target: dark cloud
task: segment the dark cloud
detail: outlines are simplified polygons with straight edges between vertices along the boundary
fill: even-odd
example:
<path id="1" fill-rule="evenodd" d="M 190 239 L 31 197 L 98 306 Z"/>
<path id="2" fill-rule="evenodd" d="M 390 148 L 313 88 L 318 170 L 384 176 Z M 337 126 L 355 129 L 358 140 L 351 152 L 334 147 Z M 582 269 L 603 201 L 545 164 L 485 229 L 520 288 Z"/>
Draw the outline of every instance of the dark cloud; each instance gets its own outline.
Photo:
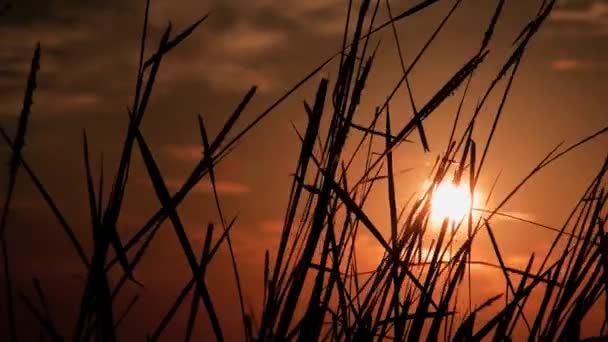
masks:
<path id="1" fill-rule="evenodd" d="M 26 26 L 35 24 L 46 23 L 69 25 L 78 22 L 78 18 L 87 12 L 96 12 L 113 10 L 118 6 L 125 3 L 124 1 L 110 0 L 106 1 L 94 0 L 6 0 L 1 3 L 9 3 L 10 7 L 0 22 L 0 26 Z"/>
<path id="2" fill-rule="evenodd" d="M 604 35 L 608 34 L 608 1 L 602 0 L 582 0 L 578 1 L 563 1 L 557 8 L 553 10 L 550 16 L 550 22 L 553 22 L 555 30 L 560 30 L 566 33 L 571 33 L 582 35 Z"/>
<path id="3" fill-rule="evenodd" d="M 541 37 L 546 38 L 544 46 L 553 51 L 553 56 L 547 61 L 552 70 L 575 72 L 587 71 L 592 72 L 606 72 L 606 65 L 603 61 L 608 57 L 608 0 L 580 0 L 578 1 L 562 1 L 552 12 L 546 25 L 541 32 Z"/>
<path id="4" fill-rule="evenodd" d="M 14 115 L 14 108 L 19 105 L 31 61 L 31 56 L 37 41 L 41 44 L 42 51 L 34 111 L 37 113 L 66 115 L 71 112 L 82 112 L 83 107 L 95 108 L 98 99 L 117 89 L 121 88 L 122 78 L 131 63 L 127 60 L 128 53 L 130 26 L 124 24 L 128 16 L 122 11 L 126 8 L 121 2 L 83 1 L 41 1 L 27 0 L 19 3 L 4 17 L 0 19 L 0 37 L 15 37 L 15 39 L 4 39 L 0 62 L 3 68 L 0 86 L 5 90 L 0 97 L 5 106 L 0 111 L 0 115 Z M 128 39 L 115 39 L 119 34 L 123 34 Z M 120 25 L 108 25 L 111 19 Z"/>

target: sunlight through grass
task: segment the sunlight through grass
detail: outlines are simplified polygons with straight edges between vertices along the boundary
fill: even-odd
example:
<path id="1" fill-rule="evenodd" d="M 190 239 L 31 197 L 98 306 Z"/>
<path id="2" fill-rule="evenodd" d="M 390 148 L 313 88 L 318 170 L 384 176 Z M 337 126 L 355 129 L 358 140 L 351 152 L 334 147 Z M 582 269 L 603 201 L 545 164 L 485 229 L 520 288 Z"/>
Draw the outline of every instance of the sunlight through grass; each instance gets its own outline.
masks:
<path id="1" fill-rule="evenodd" d="M 472 206 L 471 204 L 476 205 L 476 200 L 480 196 L 476 193 L 473 194 L 472 199 L 468 185 L 464 184 L 460 184 L 458 185 L 450 181 L 445 181 L 437 185 L 437 186 L 433 193 L 431 201 L 431 220 L 435 223 L 440 223 L 446 218 L 451 221 L 458 222 L 466 217 L 471 210 Z"/>

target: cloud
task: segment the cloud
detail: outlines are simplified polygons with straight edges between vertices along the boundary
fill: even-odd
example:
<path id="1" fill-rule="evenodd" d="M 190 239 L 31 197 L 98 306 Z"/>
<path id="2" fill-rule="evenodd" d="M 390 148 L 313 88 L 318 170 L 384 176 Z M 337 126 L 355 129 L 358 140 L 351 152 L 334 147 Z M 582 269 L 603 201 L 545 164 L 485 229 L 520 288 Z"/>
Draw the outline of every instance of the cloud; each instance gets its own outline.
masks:
<path id="1" fill-rule="evenodd" d="M 320 39 L 333 39 L 342 33 L 346 12 L 343 0 L 315 0 L 307 1 L 293 0 L 277 1 L 269 0 L 251 1 L 229 0 L 211 0 L 205 1 L 183 0 L 176 5 L 168 1 L 156 1 L 152 9 L 153 24 L 161 28 L 169 21 L 176 23 L 174 27 L 184 27 L 206 13 L 211 13 L 197 33 L 182 47 L 176 57 L 168 58 L 161 78 L 174 84 L 191 80 L 204 80 L 213 90 L 226 93 L 241 93 L 256 84 L 260 93 L 269 93 L 285 88 L 291 70 L 295 69 L 294 63 L 307 62 L 298 54 L 294 54 L 292 50 L 304 50 L 312 43 L 311 48 L 318 51 L 322 43 Z"/>
<path id="2" fill-rule="evenodd" d="M 268 67 L 256 67 L 243 62 L 238 62 L 228 57 L 223 58 L 214 56 L 206 56 L 193 60 L 186 60 L 182 59 L 173 63 L 167 63 L 167 71 L 162 79 L 177 82 L 187 81 L 195 79 L 203 79 L 212 89 L 227 92 L 242 93 L 254 85 L 257 85 L 259 93 L 267 93 L 276 89 L 279 83 L 276 70 L 272 70 Z"/>
<path id="3" fill-rule="evenodd" d="M 178 52 L 166 60 L 161 80 L 172 84 L 196 80 L 202 80 L 214 90 L 224 92 L 233 92 L 240 93 L 247 90 L 253 85 L 257 85 L 260 92 L 265 93 L 275 90 L 280 84 L 280 73 L 274 65 L 268 61 L 268 57 L 286 45 L 287 35 L 283 32 L 260 28 L 249 22 L 242 21 L 227 29 L 218 31 L 202 28 L 200 33 L 192 37 L 192 41 L 180 48 Z"/>
<path id="4" fill-rule="evenodd" d="M 608 2 L 601 0 L 597 0 L 593 1 L 576 1 L 562 2 L 562 4 L 553 10 L 550 16 L 552 20 L 557 21 L 586 22 L 597 22 L 605 20 L 608 16 Z"/>
<path id="5" fill-rule="evenodd" d="M 228 53 L 232 56 L 237 55 L 242 55 L 245 57 L 250 58 L 252 54 L 266 53 L 285 43 L 287 39 L 286 34 L 282 32 L 264 29 L 255 26 L 248 22 L 243 22 L 228 31 L 223 32 L 219 35 L 213 37 L 216 44 L 214 48 L 221 47 L 224 53 Z"/>
<path id="6" fill-rule="evenodd" d="M 32 111 L 37 115 L 46 115 L 52 113 L 59 113 L 64 114 L 85 112 L 95 106 L 102 102 L 102 97 L 95 93 L 83 91 L 59 91 L 51 89 L 41 89 L 35 93 Z M 4 104 L 0 111 L 0 116 L 18 116 L 22 107 L 23 95 L 18 93 L 10 93 L 0 97 L 0 101 Z"/>
<path id="7" fill-rule="evenodd" d="M 47 49 L 60 49 L 74 44 L 78 44 L 83 41 L 90 38 L 91 31 L 85 30 L 75 30 L 58 23 L 54 24 L 48 23 L 45 24 L 40 23 L 25 27 L 13 27 L 7 26 L 0 28 L 0 33 L 4 35 L 11 35 L 18 36 L 19 39 L 6 40 L 3 45 L 9 52 L 11 49 L 33 48 L 38 41 Z"/>
<path id="8" fill-rule="evenodd" d="M 245 91 L 253 85 L 257 85 L 260 93 L 267 93 L 281 87 L 281 74 L 272 58 L 279 51 L 289 45 L 290 32 L 282 26 L 271 24 L 277 19 L 276 15 L 264 18 L 256 17 L 259 4 L 237 1 L 209 1 L 203 2 L 186 0 L 180 2 L 178 6 L 168 1 L 157 1 L 152 9 L 153 24 L 159 27 L 164 27 L 169 19 L 175 24 L 176 32 L 210 11 L 209 17 L 195 34 L 190 37 L 188 43 L 184 44 L 175 55 L 168 58 L 161 79 L 173 84 L 195 80 L 203 80 L 212 90 L 229 93 Z"/>
<path id="9" fill-rule="evenodd" d="M 551 64 L 552 69 L 559 71 L 565 72 L 576 71 L 595 71 L 606 70 L 608 66 L 604 63 L 588 60 L 579 59 L 573 58 L 562 58 L 554 60 Z"/>
<path id="10" fill-rule="evenodd" d="M 532 252 L 528 254 L 514 254 L 506 256 L 505 259 L 506 265 L 512 267 L 523 270 L 527 265 L 529 263 Z"/>
<path id="11" fill-rule="evenodd" d="M 564 71 L 579 70 L 583 68 L 587 68 L 588 64 L 580 60 L 574 59 L 560 59 L 553 61 L 551 65 L 553 69 L 561 71 Z"/>
<path id="12" fill-rule="evenodd" d="M 256 5 L 262 8 L 272 8 L 280 17 L 291 22 L 300 28 L 305 29 L 314 34 L 323 35 L 335 35 L 343 33 L 345 14 L 345 7 L 343 1 L 331 0 L 311 0 L 307 1 L 293 0 L 289 0 L 278 2 L 271 0 L 258 1 Z"/>
<path id="13" fill-rule="evenodd" d="M 217 192 L 223 194 L 236 195 L 240 195 L 248 193 L 252 190 L 249 187 L 242 183 L 231 181 L 217 181 L 215 185 Z M 214 190 L 210 182 L 202 182 L 197 186 L 197 190 L 206 193 L 210 193 Z"/>
<path id="14" fill-rule="evenodd" d="M 575 35 L 603 35 L 608 34 L 608 2 L 604 0 L 597 0 L 593 1 L 563 1 L 562 4 L 553 10 L 549 18 L 550 22 L 554 24 L 553 28 L 556 32 L 564 34 L 567 33 Z"/>
<path id="15" fill-rule="evenodd" d="M 182 84 L 202 81 L 215 91 L 227 93 L 242 92 L 257 84 L 259 93 L 268 93 L 285 87 L 284 80 L 291 76 L 284 69 L 294 69 L 293 58 L 289 53 L 294 45 L 308 41 L 341 33 L 345 14 L 344 2 L 337 0 L 313 0 L 309 1 L 289 0 L 278 2 L 270 0 L 251 1 L 229 0 L 209 0 L 205 1 L 181 0 L 177 2 L 160 0 L 152 2 L 148 54 L 154 49 L 168 22 L 173 22 L 173 35 L 208 12 L 210 16 L 193 35 L 164 61 L 159 81 L 168 83 L 164 88 Z M 35 0 L 23 0 L 7 18 L 9 24 L 0 23 L 0 35 L 4 37 L 20 37 L 2 43 L 4 48 L 0 54 L 0 90 L 19 89 L 27 76 L 32 51 L 36 42 L 41 41 L 43 52 L 41 75 L 50 83 L 40 82 L 41 87 L 47 86 L 80 89 L 85 82 L 103 90 L 112 89 L 134 79 L 123 75 L 134 75 L 143 3 L 134 1 L 119 2 L 111 1 L 111 5 L 88 1 L 84 4 L 74 0 L 58 0 L 43 6 Z M 113 25 L 108 25 L 108 19 L 112 18 Z M 100 81 L 92 84 L 92 78 Z"/>
<path id="16" fill-rule="evenodd" d="M 271 260 L 276 256 L 276 248 L 278 247 L 283 227 L 283 222 L 278 219 L 271 219 L 249 222 L 243 222 L 237 219 L 235 228 L 231 231 L 231 239 L 237 255 L 247 255 L 242 261 L 254 266 L 263 266 L 265 251 L 269 249 Z M 204 237 L 203 233 L 195 233 L 194 237 L 203 241 Z"/>
<path id="17" fill-rule="evenodd" d="M 279 235 L 281 232 L 284 226 L 284 224 L 283 220 L 277 219 L 269 219 L 267 220 L 263 220 L 259 222 L 258 221 L 257 227 L 258 225 L 259 230 L 265 234 L 270 234 Z"/>
<path id="18" fill-rule="evenodd" d="M 37 76 L 37 87 L 34 97 L 34 110 L 43 114 L 78 114 L 87 109 L 94 109 L 108 94 L 122 92 L 126 67 L 130 67 L 129 52 L 134 49 L 129 47 L 129 37 L 136 39 L 137 35 L 131 35 L 131 29 L 123 23 L 127 23 L 124 4 L 114 3 L 110 6 L 96 2 L 82 2 L 70 0 L 61 0 L 50 2 L 24 0 L 15 5 L 15 10 L 7 13 L 0 24 L 0 36 L 8 38 L 1 43 L 0 56 L 0 100 L 4 104 L 0 111 L 0 115 L 14 115 L 20 107 L 35 45 L 40 41 L 41 49 L 40 69 Z M 106 25 L 110 16 L 117 25 Z M 115 39 L 119 33 L 124 39 Z"/>
<path id="19" fill-rule="evenodd" d="M 198 161 L 202 158 L 203 154 L 202 145 L 190 144 L 170 144 L 163 147 L 164 152 L 171 157 L 181 161 L 185 161 L 189 162 Z"/>
<path id="20" fill-rule="evenodd" d="M 269 0 L 248 1 L 236 0 L 211 0 L 207 1 L 183 0 L 179 2 L 179 6 L 175 6 L 172 1 L 155 1 L 152 7 L 152 19 L 158 24 L 165 24 L 169 20 L 185 23 L 192 20 L 193 13 L 200 15 L 211 12 L 210 21 L 216 18 L 219 29 L 237 26 L 245 18 L 255 18 L 254 26 L 269 28 L 296 29 L 305 29 L 309 33 L 326 35 L 327 34 L 338 34 L 342 32 L 342 26 L 344 22 L 345 4 L 342 0 L 285 0 L 281 1 Z"/>
<path id="21" fill-rule="evenodd" d="M 251 192 L 251 188 L 244 184 L 236 181 L 224 180 L 216 180 L 215 186 L 218 194 L 236 196 L 243 195 Z M 213 194 L 213 189 L 212 184 L 207 180 L 201 180 L 193 190 L 194 193 L 207 194 Z M 165 179 L 166 186 L 171 190 L 176 191 L 184 184 L 185 180 L 174 178 Z M 137 179 L 137 183 L 150 187 L 151 187 L 150 179 Z"/>

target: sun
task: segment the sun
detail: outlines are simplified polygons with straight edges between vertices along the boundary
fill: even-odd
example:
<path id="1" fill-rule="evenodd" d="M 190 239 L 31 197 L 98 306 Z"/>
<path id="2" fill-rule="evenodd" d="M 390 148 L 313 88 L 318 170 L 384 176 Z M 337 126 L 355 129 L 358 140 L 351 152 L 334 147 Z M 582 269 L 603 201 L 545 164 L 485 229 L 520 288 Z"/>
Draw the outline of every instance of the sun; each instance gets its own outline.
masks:
<path id="1" fill-rule="evenodd" d="M 467 184 L 456 184 L 450 181 L 444 181 L 439 184 L 433 192 L 432 196 L 430 217 L 433 222 L 440 223 L 447 219 L 454 222 L 458 222 L 467 216 L 471 210 L 471 206 L 477 196 L 473 193 L 473 200 L 472 202 L 470 190 Z"/>

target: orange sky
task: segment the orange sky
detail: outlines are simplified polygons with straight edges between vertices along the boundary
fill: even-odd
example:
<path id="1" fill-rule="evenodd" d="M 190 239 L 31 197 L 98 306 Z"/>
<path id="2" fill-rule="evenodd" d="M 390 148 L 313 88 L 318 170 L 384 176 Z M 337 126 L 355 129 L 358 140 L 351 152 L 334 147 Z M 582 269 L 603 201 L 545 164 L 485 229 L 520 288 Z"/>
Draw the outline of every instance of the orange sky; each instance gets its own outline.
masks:
<path id="1" fill-rule="evenodd" d="M 25 155 L 69 219 L 76 225 L 85 245 L 90 247 L 82 157 L 82 129 L 86 129 L 96 166 L 103 151 L 106 175 L 113 173 L 127 118 L 125 111 L 134 87 L 143 1 L 20 0 L 0 23 L 0 124 L 13 133 L 35 41 L 42 42 L 41 71 L 28 135 Z M 209 20 L 164 62 L 143 128 L 169 185 L 179 185 L 201 156 L 196 114 L 204 115 L 212 136 L 253 83 L 260 88 L 241 123 L 241 128 L 303 76 L 339 49 L 345 12 L 344 1 L 330 0 L 241 1 L 237 0 L 155 0 L 151 10 L 153 47 L 169 19 L 179 29 L 211 10 Z M 607 125 L 605 82 L 608 71 L 608 1 L 563 1 L 528 48 L 507 103 L 481 181 L 481 191 L 487 190 L 500 172 L 495 198 L 501 200 L 559 141 L 569 145 Z M 301 100 L 314 98 L 313 86 L 305 86 L 257 127 L 219 167 L 219 188 L 227 216 L 239 215 L 234 237 L 241 268 L 252 285 L 249 297 L 257 305 L 256 292 L 261 284 L 264 249 L 275 247 L 299 146 L 290 122 L 301 128 L 307 123 Z M 20 284 L 26 287 L 32 275 L 37 273 L 50 290 L 78 285 L 78 279 L 62 280 L 80 271 L 66 239 L 26 177 L 21 174 L 9 233 Z M 608 150 L 608 136 L 603 136 L 559 161 L 530 182 L 504 210 L 517 215 L 554 226 L 561 224 L 600 166 Z M 411 76 L 414 98 L 421 105 L 477 50 L 494 7 L 493 1 L 466 0 Z M 406 144 L 395 153 L 396 169 L 414 169 L 396 179 L 403 202 L 422 183 L 436 157 L 443 152 L 459 96 L 450 99 L 425 123 L 431 151 L 425 154 L 414 135 L 415 144 Z M 166 228 L 154 245 L 137 278 L 152 285 L 143 294 L 164 309 L 190 274 L 173 234 Z M 540 1 L 508 1 L 488 59 L 473 82 L 464 110 L 470 115 L 478 97 L 508 55 L 512 41 L 536 11 Z M 382 44 L 361 106 L 369 113 L 382 101 L 402 75 L 390 30 L 381 32 Z M 545 251 L 553 235 L 507 219 L 496 219 L 497 237 L 513 264 L 523 268 L 531 251 Z M 159 206 L 137 156 L 121 226 L 123 237 L 128 236 Z M 406 60 L 412 59 L 453 1 L 441 1 L 419 15 L 398 25 Z M 194 242 L 202 242 L 207 221 L 217 221 L 209 186 L 203 184 L 180 209 Z M 224 287 L 233 281 L 222 253 L 210 281 L 224 305 L 219 305 L 227 318 L 237 301 Z M 410 118 L 407 94 L 402 92 L 392 104 L 396 126 Z M 493 98 L 477 124 L 478 140 L 485 139 L 498 100 Z M 381 226 L 386 224 L 380 199 L 367 208 Z M 320 74 L 334 80 L 336 67 L 333 63 Z M 406 8 L 401 2 L 392 1 L 395 13 Z M 480 281 L 491 279 L 491 272 L 479 271 Z M 0 156 L 8 161 L 8 148 L 1 147 Z M 372 117 L 366 113 L 358 117 L 361 122 Z M 384 7 L 379 16 L 388 18 Z"/>

